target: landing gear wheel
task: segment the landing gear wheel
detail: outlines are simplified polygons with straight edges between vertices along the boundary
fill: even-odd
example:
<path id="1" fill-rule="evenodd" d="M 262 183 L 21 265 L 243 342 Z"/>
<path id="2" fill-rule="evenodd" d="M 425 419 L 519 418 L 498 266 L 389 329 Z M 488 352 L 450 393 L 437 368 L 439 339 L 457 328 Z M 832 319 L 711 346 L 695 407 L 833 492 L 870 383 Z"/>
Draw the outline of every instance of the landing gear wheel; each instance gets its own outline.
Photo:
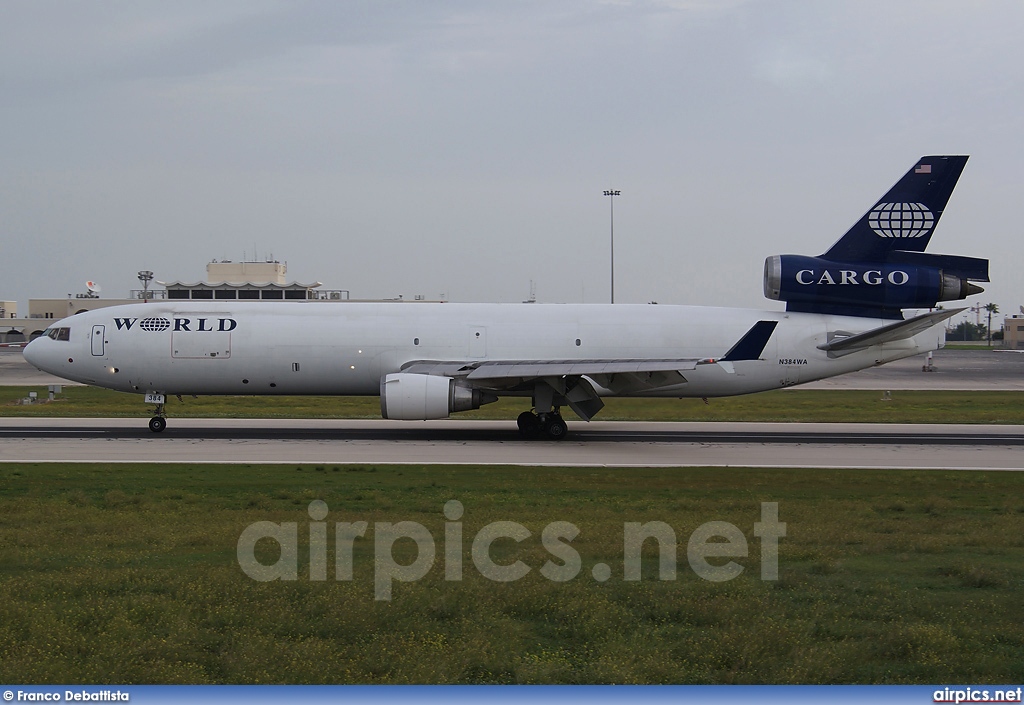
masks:
<path id="1" fill-rule="evenodd" d="M 544 432 L 549 439 L 554 440 L 562 440 L 567 435 L 568 429 L 567 425 L 561 417 L 551 413 L 544 421 L 542 427 Z"/>
<path id="2" fill-rule="evenodd" d="M 537 415 L 530 411 L 524 411 L 517 417 L 517 424 L 521 435 L 526 438 L 537 438 L 540 434 L 541 428 L 541 424 Z"/>
<path id="3" fill-rule="evenodd" d="M 166 426 L 166 419 L 160 416 L 154 416 L 149 422 L 149 427 L 151 431 L 155 433 L 159 433 L 165 430 Z"/>

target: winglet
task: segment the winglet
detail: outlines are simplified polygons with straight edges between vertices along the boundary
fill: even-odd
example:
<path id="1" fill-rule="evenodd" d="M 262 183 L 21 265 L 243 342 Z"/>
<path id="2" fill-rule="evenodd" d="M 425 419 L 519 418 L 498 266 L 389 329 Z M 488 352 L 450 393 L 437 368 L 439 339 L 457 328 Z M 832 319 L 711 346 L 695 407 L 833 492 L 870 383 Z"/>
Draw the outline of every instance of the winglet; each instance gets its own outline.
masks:
<path id="1" fill-rule="evenodd" d="M 779 321 L 758 321 L 726 354 L 720 361 L 731 362 L 751 360 L 758 360 L 767 344 Z"/>

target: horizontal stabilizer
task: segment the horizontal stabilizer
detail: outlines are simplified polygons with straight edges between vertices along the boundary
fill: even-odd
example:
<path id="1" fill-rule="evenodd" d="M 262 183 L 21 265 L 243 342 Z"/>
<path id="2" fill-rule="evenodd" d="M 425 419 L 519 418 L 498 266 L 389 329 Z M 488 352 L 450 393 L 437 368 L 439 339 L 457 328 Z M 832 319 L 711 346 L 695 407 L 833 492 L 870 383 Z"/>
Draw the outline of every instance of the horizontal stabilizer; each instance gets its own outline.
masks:
<path id="1" fill-rule="evenodd" d="M 778 323 L 777 321 L 758 321 L 726 354 L 720 361 L 727 362 L 733 362 L 759 359 Z"/>
<path id="2" fill-rule="evenodd" d="M 834 338 L 829 342 L 816 347 L 830 353 L 842 354 L 885 343 L 908 339 L 965 310 L 963 307 L 957 309 L 941 310 L 925 314 L 858 334 Z"/>

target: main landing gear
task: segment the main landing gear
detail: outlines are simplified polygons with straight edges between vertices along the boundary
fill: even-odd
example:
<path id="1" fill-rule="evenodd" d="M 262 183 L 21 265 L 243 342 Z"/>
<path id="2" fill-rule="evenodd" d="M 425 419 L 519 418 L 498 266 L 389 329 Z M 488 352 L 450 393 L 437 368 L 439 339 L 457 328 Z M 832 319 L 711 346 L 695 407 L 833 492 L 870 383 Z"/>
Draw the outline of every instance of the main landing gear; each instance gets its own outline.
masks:
<path id="1" fill-rule="evenodd" d="M 516 421 L 521 435 L 527 439 L 545 438 L 551 440 L 563 440 L 568 432 L 568 427 L 560 413 L 560 405 L 567 403 L 582 417 L 588 420 L 600 407 L 590 410 L 586 408 L 587 404 L 579 405 L 589 399 L 588 395 L 579 396 L 576 392 L 584 388 L 580 378 L 570 385 L 565 377 L 558 378 L 542 378 L 535 382 L 532 397 L 533 409 L 520 414 Z M 585 383 L 584 391 L 589 390 L 591 395 L 596 398 L 590 383 Z"/>
<path id="2" fill-rule="evenodd" d="M 550 412 L 539 414 L 532 411 L 526 411 L 520 414 L 516 421 L 521 435 L 525 438 L 546 438 L 552 440 L 561 440 L 567 435 L 568 429 L 567 425 L 556 408 Z"/>

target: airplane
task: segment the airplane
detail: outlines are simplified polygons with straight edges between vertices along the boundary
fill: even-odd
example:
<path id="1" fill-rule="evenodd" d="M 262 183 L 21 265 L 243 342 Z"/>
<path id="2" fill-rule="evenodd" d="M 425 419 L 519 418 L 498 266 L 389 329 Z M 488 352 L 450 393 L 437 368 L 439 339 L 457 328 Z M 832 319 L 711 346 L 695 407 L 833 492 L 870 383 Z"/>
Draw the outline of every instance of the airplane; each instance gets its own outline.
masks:
<path id="1" fill-rule="evenodd" d="M 831 377 L 939 349 L 945 344 L 942 322 L 964 309 L 941 309 L 904 318 L 903 309 L 931 309 L 939 302 L 961 300 L 983 291 L 974 281 L 988 281 L 988 260 L 924 252 L 967 160 L 968 156 L 926 156 L 922 158 L 833 246 L 820 256 L 778 255 L 766 258 L 763 282 L 765 297 L 786 303 L 784 311 L 677 305 L 625 304 L 349 303 L 166 300 L 115 306 L 77 314 L 55 323 L 22 351 L 36 368 L 76 382 L 144 395 L 145 403 L 156 405 L 149 426 L 154 433 L 165 430 L 167 395 L 379 395 L 383 418 L 407 420 L 441 419 L 510 396 L 531 400 L 516 422 L 524 438 L 562 439 L 569 431 L 560 411 L 566 406 L 587 422 L 602 409 L 605 397 L 707 398 L 754 393 Z"/>

